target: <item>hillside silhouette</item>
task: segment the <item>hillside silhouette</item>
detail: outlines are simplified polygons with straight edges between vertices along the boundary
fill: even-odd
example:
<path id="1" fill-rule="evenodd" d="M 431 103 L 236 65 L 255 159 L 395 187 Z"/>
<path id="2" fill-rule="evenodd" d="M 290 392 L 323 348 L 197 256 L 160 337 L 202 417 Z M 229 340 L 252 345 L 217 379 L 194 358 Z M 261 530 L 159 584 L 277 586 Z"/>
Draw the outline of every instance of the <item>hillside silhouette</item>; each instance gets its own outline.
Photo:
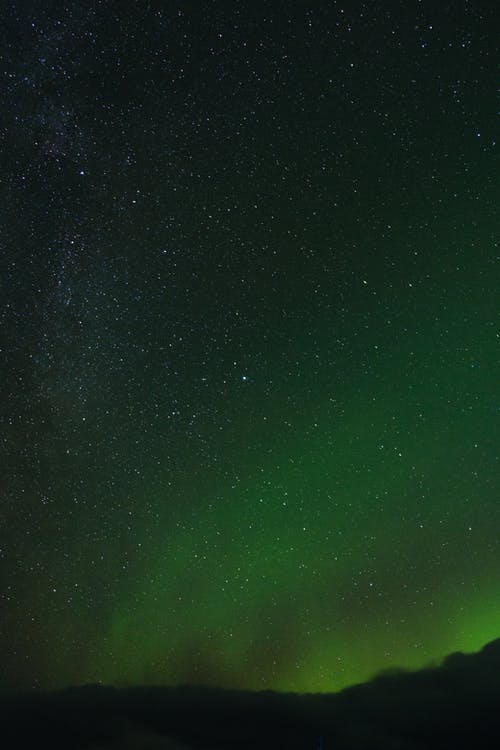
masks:
<path id="1" fill-rule="evenodd" d="M 273 692 L 253 692 L 194 687 L 138 687 L 122 689 L 90 685 L 53 692 L 5 695 L 0 700 L 1 746 L 7 748 L 78 748 L 93 750 L 142 748 L 172 750 L 219 750 L 233 748 L 266 750 L 272 748 L 298 750 L 321 747 L 325 750 L 400 750 L 487 748 L 500 747 L 500 643 L 499 639 L 486 645 L 480 652 L 472 654 L 453 653 L 438 666 L 410 672 L 396 672 L 380 675 L 368 682 L 331 694 L 288 694 Z"/>

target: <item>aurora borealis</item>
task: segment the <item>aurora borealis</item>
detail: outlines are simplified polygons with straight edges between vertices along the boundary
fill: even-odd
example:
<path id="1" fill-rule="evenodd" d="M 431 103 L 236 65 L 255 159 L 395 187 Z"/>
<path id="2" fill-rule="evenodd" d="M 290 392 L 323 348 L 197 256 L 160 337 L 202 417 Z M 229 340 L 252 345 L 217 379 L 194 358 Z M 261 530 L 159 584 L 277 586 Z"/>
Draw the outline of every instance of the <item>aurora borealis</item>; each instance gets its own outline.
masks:
<path id="1" fill-rule="evenodd" d="M 495 2 L 284 3 L 213 2 L 192 3 L 40 2 L 7 3 L 2 11 L 2 159 L 0 245 L 1 343 L 0 688 L 51 688 L 84 683 L 198 685 L 305 692 L 338 690 L 389 668 L 423 666 L 456 650 L 474 650 L 500 635 L 500 523 L 498 445 L 498 186 Z"/>

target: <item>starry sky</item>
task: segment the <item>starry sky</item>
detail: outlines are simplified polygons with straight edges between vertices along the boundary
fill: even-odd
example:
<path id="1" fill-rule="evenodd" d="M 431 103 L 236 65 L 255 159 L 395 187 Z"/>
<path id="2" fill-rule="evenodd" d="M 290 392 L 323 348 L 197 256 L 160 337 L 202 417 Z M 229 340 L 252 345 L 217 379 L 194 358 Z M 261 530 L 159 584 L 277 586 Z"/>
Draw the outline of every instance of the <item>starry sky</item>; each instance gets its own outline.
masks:
<path id="1" fill-rule="evenodd" d="M 419 667 L 458 649 L 471 650 L 500 635 L 500 512 L 498 478 L 498 212 L 496 3 L 488 0 L 323 2 L 146 2 L 29 0 L 4 3 L 1 11 L 0 410 L 0 688 L 51 688 L 88 682 L 116 684 L 183 683 L 305 692 L 337 690 L 395 666 Z"/>

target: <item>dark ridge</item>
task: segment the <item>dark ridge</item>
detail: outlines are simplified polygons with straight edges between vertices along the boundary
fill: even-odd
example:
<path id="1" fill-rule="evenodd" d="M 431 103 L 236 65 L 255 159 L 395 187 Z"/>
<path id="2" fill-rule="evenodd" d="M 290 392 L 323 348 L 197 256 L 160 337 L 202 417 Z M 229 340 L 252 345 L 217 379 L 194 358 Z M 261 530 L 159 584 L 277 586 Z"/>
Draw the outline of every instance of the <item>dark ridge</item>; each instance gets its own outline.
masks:
<path id="1" fill-rule="evenodd" d="M 245 750 L 278 748 L 295 750 L 320 747 L 324 750 L 400 750 L 491 748 L 500 746 L 500 639 L 487 644 L 480 652 L 472 654 L 453 653 L 441 665 L 412 672 L 395 672 L 380 675 L 369 682 L 351 687 L 337 694 L 299 694 L 235 691 L 206 687 L 136 687 L 120 689 L 102 685 L 85 685 L 48 693 L 36 692 L 0 697 L 0 719 L 2 748 L 78 748 L 93 750 L 136 748 L 190 750 L 240 748 Z"/>

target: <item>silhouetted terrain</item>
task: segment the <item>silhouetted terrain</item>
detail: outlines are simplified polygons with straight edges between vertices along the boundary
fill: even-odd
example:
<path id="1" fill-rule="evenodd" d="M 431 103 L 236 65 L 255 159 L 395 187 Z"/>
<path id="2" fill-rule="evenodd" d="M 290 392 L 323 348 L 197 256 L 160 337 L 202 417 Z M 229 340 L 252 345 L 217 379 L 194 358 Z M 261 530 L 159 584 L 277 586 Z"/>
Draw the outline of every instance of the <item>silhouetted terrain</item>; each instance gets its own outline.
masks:
<path id="1" fill-rule="evenodd" d="M 468 655 L 457 653 L 448 657 L 441 666 L 413 672 L 399 672 L 380 676 L 367 683 L 349 688 L 337 694 L 304 695 L 220 690 L 212 688 L 189 688 L 143 687 L 120 689 L 89 685 L 51 693 L 34 693 L 3 697 L 0 702 L 1 746 L 7 748 L 117 748 L 212 749 L 249 748 L 315 749 L 321 735 L 324 750 L 416 750 L 426 748 L 500 748 L 500 639 L 485 646 L 479 653 Z"/>

